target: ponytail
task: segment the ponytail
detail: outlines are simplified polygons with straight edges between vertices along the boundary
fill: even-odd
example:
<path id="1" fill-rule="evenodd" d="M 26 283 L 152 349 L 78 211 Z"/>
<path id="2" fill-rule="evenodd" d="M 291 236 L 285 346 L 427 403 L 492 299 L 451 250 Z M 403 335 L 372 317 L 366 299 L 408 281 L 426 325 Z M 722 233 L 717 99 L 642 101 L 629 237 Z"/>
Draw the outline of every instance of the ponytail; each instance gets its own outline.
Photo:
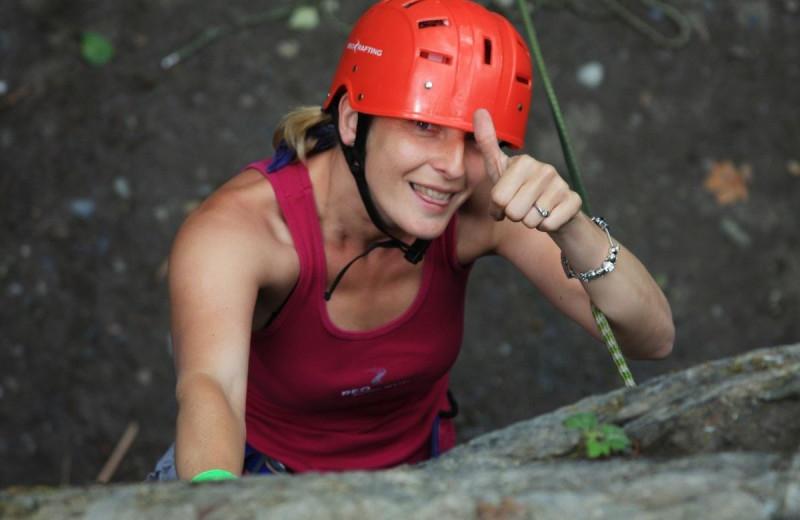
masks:
<path id="1" fill-rule="evenodd" d="M 294 109 L 283 117 L 279 123 L 273 136 L 273 145 L 277 150 L 283 140 L 288 149 L 295 152 L 298 159 L 303 162 L 315 153 L 322 150 L 316 149 L 320 136 L 317 130 L 333 122 L 332 116 L 322 111 L 319 106 L 303 106 Z"/>

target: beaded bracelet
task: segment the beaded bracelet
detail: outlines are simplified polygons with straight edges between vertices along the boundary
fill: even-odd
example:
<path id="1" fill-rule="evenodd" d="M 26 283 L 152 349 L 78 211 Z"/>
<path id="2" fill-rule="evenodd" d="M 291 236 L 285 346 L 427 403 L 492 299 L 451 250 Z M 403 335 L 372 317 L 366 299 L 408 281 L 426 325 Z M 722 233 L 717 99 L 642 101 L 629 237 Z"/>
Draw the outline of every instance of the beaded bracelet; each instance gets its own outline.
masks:
<path id="1" fill-rule="evenodd" d="M 606 221 L 601 217 L 592 217 L 591 220 L 605 232 L 609 241 L 610 246 L 610 250 L 608 255 L 603 262 L 600 267 L 581 273 L 575 273 L 572 268 L 563 252 L 561 254 L 561 263 L 567 278 L 578 278 L 582 283 L 587 283 L 593 280 L 604 276 L 614 270 L 618 252 L 621 250 L 619 244 L 614 244 L 609 231 L 609 227 Z"/>

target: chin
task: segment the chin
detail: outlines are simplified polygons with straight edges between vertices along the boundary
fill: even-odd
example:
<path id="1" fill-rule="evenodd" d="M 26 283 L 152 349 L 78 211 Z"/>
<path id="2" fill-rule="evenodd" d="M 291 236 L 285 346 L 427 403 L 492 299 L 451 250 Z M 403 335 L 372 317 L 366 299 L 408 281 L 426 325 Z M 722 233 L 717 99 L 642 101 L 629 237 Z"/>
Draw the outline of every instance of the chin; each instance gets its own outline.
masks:
<path id="1" fill-rule="evenodd" d="M 399 214 L 394 218 L 389 217 L 392 224 L 389 230 L 393 229 L 397 234 L 398 238 L 408 237 L 428 240 L 432 240 L 442 235 L 445 231 L 455 212 L 454 206 L 446 209 L 442 208 L 437 212 L 418 210 L 405 211 Z"/>
<path id="2" fill-rule="evenodd" d="M 444 233 L 449 222 L 449 218 L 445 221 L 441 221 L 434 223 L 427 223 L 430 225 L 424 225 L 410 226 L 404 230 L 407 234 L 419 239 L 430 240 L 436 239 Z"/>

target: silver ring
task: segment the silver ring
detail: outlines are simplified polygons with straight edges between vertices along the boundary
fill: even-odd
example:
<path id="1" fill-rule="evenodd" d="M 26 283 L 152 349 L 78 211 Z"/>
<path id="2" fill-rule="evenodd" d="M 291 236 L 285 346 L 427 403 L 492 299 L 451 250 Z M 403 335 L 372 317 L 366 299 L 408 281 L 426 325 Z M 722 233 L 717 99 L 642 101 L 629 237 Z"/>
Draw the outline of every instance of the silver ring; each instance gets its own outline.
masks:
<path id="1" fill-rule="evenodd" d="M 550 215 L 550 211 L 546 209 L 541 208 L 538 204 L 534 204 L 534 208 L 538 211 L 540 215 L 544 218 L 548 217 Z"/>

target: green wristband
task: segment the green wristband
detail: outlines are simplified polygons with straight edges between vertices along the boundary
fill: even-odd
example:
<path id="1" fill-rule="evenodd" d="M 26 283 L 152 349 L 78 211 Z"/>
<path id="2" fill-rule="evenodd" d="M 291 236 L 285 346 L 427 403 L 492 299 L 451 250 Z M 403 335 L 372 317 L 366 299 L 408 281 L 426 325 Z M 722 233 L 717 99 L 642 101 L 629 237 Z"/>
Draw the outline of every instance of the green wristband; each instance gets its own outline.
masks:
<path id="1" fill-rule="evenodd" d="M 232 473 L 225 470 L 217 469 L 210 469 L 199 474 L 192 478 L 190 482 L 217 481 L 234 479 L 239 478 Z"/>

